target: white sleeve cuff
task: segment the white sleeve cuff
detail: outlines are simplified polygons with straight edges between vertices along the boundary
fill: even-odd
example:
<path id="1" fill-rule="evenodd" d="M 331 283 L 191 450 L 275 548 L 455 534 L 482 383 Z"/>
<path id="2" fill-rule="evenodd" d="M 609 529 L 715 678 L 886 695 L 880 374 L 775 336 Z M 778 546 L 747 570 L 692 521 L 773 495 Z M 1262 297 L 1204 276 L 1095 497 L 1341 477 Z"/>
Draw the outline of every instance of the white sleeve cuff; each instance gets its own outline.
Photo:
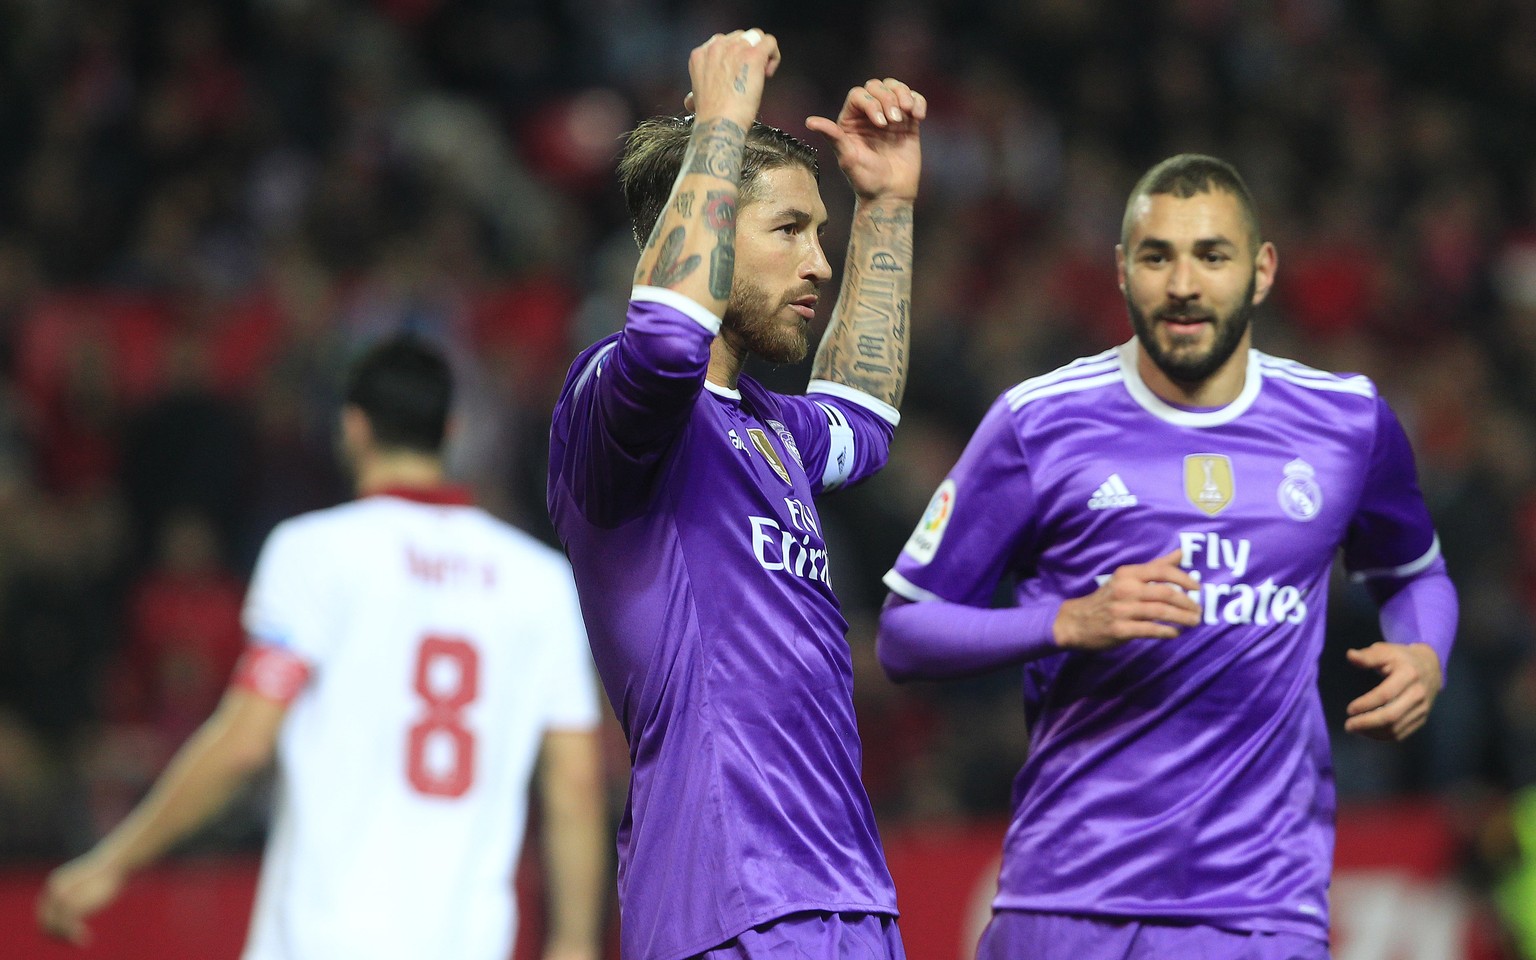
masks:
<path id="1" fill-rule="evenodd" d="M 890 591 L 912 601 L 920 602 L 941 601 L 939 596 L 912 583 L 895 570 L 891 569 L 883 576 L 883 582 Z"/>
<path id="2" fill-rule="evenodd" d="M 693 319 L 713 335 L 718 335 L 721 324 L 721 319 L 689 297 L 670 289 L 645 285 L 637 285 L 632 288 L 630 300 L 662 304 L 678 311 Z"/>
<path id="3" fill-rule="evenodd" d="M 838 382 L 821 379 L 813 379 L 808 384 L 807 393 L 819 393 L 833 396 L 862 407 L 874 413 L 894 426 L 899 424 L 900 414 L 897 408 L 862 391 Z"/>

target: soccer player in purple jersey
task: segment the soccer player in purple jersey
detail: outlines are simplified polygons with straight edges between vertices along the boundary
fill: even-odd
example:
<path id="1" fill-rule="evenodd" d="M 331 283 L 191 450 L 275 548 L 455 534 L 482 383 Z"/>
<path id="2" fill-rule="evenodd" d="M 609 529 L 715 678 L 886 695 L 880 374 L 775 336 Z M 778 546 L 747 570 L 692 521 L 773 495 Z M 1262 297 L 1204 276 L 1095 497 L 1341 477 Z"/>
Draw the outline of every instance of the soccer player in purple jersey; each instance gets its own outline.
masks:
<path id="1" fill-rule="evenodd" d="M 755 29 L 714 36 L 689 57 L 694 117 L 650 120 L 631 132 L 619 170 L 642 249 L 625 327 L 577 356 L 554 413 L 548 495 L 550 514 L 572 561 L 596 664 L 629 743 L 633 769 L 628 806 L 619 831 L 622 954 L 628 960 L 901 958 L 894 892 L 860 774 L 861 751 L 851 699 L 851 660 L 814 497 L 868 477 L 885 462 L 906 375 L 914 203 L 920 171 L 919 124 L 927 111 L 924 98 L 896 79 L 872 80 L 849 91 L 837 120 L 812 116 L 806 126 L 828 137 L 857 198 L 839 299 L 816 355 L 807 396 L 774 394 L 741 372 L 748 353 L 782 364 L 803 358 L 818 294 L 832 273 L 817 238 L 828 217 L 819 193 L 815 154 L 802 142 L 755 121 L 764 84 L 780 63 L 776 38 Z"/>
<path id="2" fill-rule="evenodd" d="M 1440 688 L 1458 606 L 1417 482 L 1410 446 L 1396 418 L 1367 377 L 1325 373 L 1250 348 L 1250 315 L 1271 289 L 1278 263 L 1274 245 L 1262 241 L 1251 197 L 1235 169 L 1215 158 L 1181 154 L 1149 170 L 1130 196 L 1115 257 L 1135 336 L 1126 344 L 1014 386 L 994 403 L 885 579 L 891 593 L 881 619 L 879 657 L 893 679 L 951 677 L 1008 665 L 1021 666 L 1032 749 L 1016 780 L 993 918 L 978 950 L 982 960 L 1095 960 L 1184 957 L 1317 960 L 1328 955 L 1328 903 L 1335 803 L 1328 735 L 1317 687 L 1329 574 L 1336 552 L 1380 602 L 1383 641 L 1348 653 L 1352 664 L 1380 673 L 1380 683 L 1349 705 L 1346 731 L 1397 741 L 1421 727 Z M 986 609 L 1004 574 L 1018 578 L 1016 607 Z"/>

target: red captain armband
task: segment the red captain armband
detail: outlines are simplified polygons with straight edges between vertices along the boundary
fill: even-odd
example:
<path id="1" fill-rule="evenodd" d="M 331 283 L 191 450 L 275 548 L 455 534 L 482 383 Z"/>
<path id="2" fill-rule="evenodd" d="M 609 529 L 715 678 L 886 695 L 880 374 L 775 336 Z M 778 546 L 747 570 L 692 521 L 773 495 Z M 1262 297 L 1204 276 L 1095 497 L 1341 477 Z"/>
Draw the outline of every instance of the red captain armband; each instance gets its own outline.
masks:
<path id="1" fill-rule="evenodd" d="M 242 655 L 234 670 L 231 686 L 246 690 L 266 699 L 283 704 L 290 703 L 304 688 L 310 676 L 310 668 L 301 658 L 290 652 L 273 646 L 250 646 Z"/>

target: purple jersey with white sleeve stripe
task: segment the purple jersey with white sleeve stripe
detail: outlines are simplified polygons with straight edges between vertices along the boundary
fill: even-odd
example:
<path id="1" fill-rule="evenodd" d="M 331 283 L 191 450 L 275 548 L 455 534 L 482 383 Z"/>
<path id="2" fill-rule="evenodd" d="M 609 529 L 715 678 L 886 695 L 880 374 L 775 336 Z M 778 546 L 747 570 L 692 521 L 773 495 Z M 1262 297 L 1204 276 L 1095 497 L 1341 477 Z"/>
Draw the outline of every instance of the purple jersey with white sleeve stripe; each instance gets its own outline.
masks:
<path id="1" fill-rule="evenodd" d="M 775 394 L 744 375 L 735 391 L 705 383 L 709 351 L 720 321 L 692 301 L 666 289 L 636 287 L 624 330 L 588 348 L 575 360 L 554 413 L 548 495 L 551 516 L 573 564 L 595 662 L 629 743 L 632 768 L 629 802 L 619 834 L 622 953 L 630 960 L 675 960 L 700 953 L 771 919 L 804 910 L 895 914 L 894 891 L 860 775 L 861 751 L 852 704 L 852 664 L 813 496 L 874 474 L 885 462 L 897 412 L 887 404 L 839 384 L 813 380 L 807 397 Z"/>
<path id="2" fill-rule="evenodd" d="M 1182 565 L 1200 580 L 1203 623 L 1170 640 L 1135 640 L 1108 652 L 1051 652 L 1022 668 L 1032 750 L 1017 778 L 995 908 L 1198 923 L 1241 930 L 1286 931 L 1326 939 L 1335 800 L 1328 734 L 1317 688 L 1330 570 L 1341 547 L 1346 569 L 1359 575 L 1409 577 L 1439 562 L 1438 542 L 1416 481 L 1411 449 L 1399 423 L 1367 377 L 1330 374 L 1251 350 L 1242 394 L 1222 409 L 1188 410 L 1162 402 L 1139 378 L 1135 341 L 1014 387 L 994 404 L 885 580 L 902 597 L 985 606 L 1005 573 L 1019 578 L 1019 601 L 1085 596 L 1118 567 L 1183 549 Z"/>

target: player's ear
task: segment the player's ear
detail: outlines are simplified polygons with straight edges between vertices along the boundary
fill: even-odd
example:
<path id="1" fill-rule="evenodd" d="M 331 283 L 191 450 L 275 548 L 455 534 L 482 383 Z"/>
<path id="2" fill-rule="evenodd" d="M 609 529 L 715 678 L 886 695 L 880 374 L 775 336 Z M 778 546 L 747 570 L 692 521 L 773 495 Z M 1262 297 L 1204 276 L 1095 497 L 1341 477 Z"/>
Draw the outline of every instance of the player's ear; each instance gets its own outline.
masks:
<path id="1" fill-rule="evenodd" d="M 1126 258 L 1124 244 L 1116 244 L 1115 249 L 1115 256 L 1117 275 L 1117 280 L 1120 291 L 1124 294 L 1126 291 L 1127 282 L 1126 277 Z"/>
<path id="2" fill-rule="evenodd" d="M 1261 304 L 1269 293 L 1274 282 L 1278 266 L 1278 254 L 1273 242 L 1265 241 L 1260 246 L 1255 259 L 1255 273 L 1253 305 Z"/>

